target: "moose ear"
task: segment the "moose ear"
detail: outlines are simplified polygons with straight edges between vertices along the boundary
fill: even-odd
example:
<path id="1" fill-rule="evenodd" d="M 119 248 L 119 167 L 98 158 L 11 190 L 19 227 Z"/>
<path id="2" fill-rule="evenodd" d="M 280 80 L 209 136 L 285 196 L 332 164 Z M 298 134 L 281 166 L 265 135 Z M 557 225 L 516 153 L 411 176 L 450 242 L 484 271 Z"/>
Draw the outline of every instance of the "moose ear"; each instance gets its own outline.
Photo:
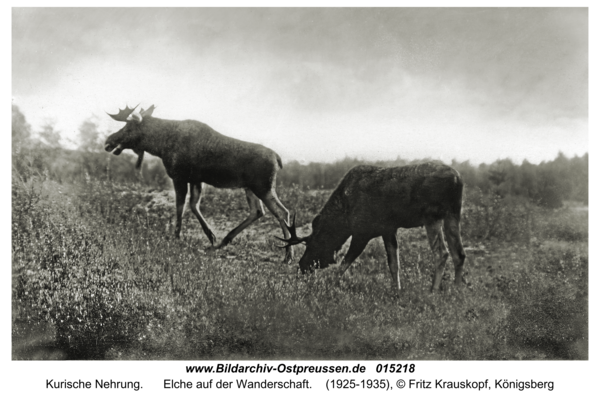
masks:
<path id="1" fill-rule="evenodd" d="M 131 120 L 135 120 L 137 123 L 141 123 L 143 118 L 141 115 L 142 114 L 132 113 L 130 117 Z"/>
<path id="2" fill-rule="evenodd" d="M 140 113 L 142 117 L 147 117 L 152 116 L 152 114 L 154 110 L 156 107 L 153 105 L 146 110 L 145 110 L 142 108 Z"/>

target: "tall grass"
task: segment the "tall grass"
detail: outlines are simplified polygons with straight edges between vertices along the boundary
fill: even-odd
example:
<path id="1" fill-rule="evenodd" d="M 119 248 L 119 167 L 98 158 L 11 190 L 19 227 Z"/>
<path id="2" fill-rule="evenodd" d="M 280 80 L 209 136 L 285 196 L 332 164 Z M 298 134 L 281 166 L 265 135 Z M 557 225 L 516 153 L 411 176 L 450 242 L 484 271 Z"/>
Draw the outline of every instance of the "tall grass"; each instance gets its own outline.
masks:
<path id="1" fill-rule="evenodd" d="M 582 222 L 573 224 L 574 233 L 553 235 L 566 225 L 562 212 L 537 213 L 533 242 L 513 239 L 508 216 L 497 219 L 494 234 L 482 232 L 486 209 L 480 204 L 468 203 L 463 232 L 467 246 L 478 246 L 484 238 L 487 252 L 468 255 L 468 286 L 461 290 L 451 289 L 452 264 L 448 263 L 443 292 L 429 293 L 433 260 L 422 229 L 400 230 L 403 292 L 398 296 L 392 291 L 382 243 L 374 240 L 348 273 L 340 280 L 336 266 L 309 276 L 298 276 L 294 265 L 281 265 L 282 254 L 272 236 L 280 233 L 275 218 L 266 215 L 222 251 L 204 252 L 208 243 L 196 221 L 186 217 L 182 240 L 172 239 L 174 205 L 167 197 L 132 186 L 120 186 L 90 180 L 78 186 L 60 184 L 38 177 L 13 181 L 13 358 L 55 357 L 73 359 L 536 359 L 587 359 L 587 234 Z M 228 190 L 209 190 L 202 203 L 204 213 L 219 233 L 227 231 L 247 215 L 243 194 Z M 330 191 L 304 191 L 296 186 L 279 192 L 286 206 L 299 211 L 298 225 L 307 225 L 326 200 Z M 547 238 L 564 243 L 560 245 L 545 243 Z M 40 353 L 42 346 L 51 347 L 52 351 Z M 496 213 L 509 207 L 496 206 Z"/>

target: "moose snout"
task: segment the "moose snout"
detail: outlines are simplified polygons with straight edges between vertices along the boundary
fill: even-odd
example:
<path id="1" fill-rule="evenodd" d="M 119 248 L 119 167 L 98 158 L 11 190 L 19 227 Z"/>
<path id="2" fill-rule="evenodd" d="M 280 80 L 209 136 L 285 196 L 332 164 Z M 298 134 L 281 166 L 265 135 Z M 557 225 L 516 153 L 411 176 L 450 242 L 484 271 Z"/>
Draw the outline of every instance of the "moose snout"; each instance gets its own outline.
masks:
<path id="1" fill-rule="evenodd" d="M 123 150 L 123 146 L 122 145 L 118 145 L 116 146 L 110 143 L 106 143 L 105 146 L 105 151 L 110 152 L 111 152 L 115 155 L 119 155 Z"/>

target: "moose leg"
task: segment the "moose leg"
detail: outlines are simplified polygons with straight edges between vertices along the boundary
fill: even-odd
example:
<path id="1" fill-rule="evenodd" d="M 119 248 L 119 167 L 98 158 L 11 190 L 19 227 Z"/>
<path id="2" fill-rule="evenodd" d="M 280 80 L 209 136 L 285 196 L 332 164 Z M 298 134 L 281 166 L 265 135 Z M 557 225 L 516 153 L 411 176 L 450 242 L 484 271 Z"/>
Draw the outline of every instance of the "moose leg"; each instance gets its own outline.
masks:
<path id="1" fill-rule="evenodd" d="M 272 189 L 261 198 L 264 203 L 269 210 L 278 220 L 283 231 L 284 237 L 288 240 L 291 236 L 286 224 L 289 224 L 289 212 L 281 202 L 278 198 L 276 193 L 274 189 Z M 286 249 L 286 254 L 284 259 L 284 263 L 289 263 L 293 260 L 294 254 L 292 246 L 288 246 Z"/>
<path id="2" fill-rule="evenodd" d="M 399 291 L 401 287 L 400 280 L 400 272 L 398 250 L 398 244 L 397 239 L 395 231 L 394 233 L 382 236 L 387 255 L 388 264 L 390 271 L 392 279 L 392 288 Z"/>
<path id="3" fill-rule="evenodd" d="M 432 287 L 432 291 L 440 289 L 441 282 L 446 261 L 449 254 L 443 237 L 442 226 L 442 220 L 438 220 L 430 224 L 426 225 L 427 234 L 432 251 L 438 258 L 438 262 L 435 269 Z"/>
<path id="4" fill-rule="evenodd" d="M 370 240 L 370 237 L 368 237 L 353 235 L 350 246 L 340 266 L 342 270 L 340 277 L 341 277 L 354 261 L 363 251 Z"/>
<path id="5" fill-rule="evenodd" d="M 229 244 L 238 234 L 255 221 L 264 215 L 264 210 L 261 202 L 259 198 L 249 189 L 245 189 L 247 199 L 250 210 L 250 214 L 242 223 L 230 232 L 227 235 L 218 246 L 217 249 L 221 248 Z"/>
<path id="6" fill-rule="evenodd" d="M 454 215 L 449 215 L 444 220 L 444 232 L 455 268 L 455 280 L 454 282 L 455 286 L 459 286 L 463 281 L 463 267 L 466 257 L 461 238 L 460 231 L 460 223 L 458 218 Z"/>
<path id="7" fill-rule="evenodd" d="M 185 181 L 173 180 L 174 187 L 176 195 L 176 220 L 175 237 L 179 239 L 181 228 L 182 222 L 182 218 L 186 196 L 188 191 L 188 183 Z"/>
<path id="8" fill-rule="evenodd" d="M 214 246 L 216 238 L 208 224 L 201 213 L 199 208 L 202 192 L 202 182 L 197 184 L 190 184 L 191 188 L 190 203 L 189 203 L 191 211 L 196 217 L 200 223 L 203 230 L 212 245 Z"/>

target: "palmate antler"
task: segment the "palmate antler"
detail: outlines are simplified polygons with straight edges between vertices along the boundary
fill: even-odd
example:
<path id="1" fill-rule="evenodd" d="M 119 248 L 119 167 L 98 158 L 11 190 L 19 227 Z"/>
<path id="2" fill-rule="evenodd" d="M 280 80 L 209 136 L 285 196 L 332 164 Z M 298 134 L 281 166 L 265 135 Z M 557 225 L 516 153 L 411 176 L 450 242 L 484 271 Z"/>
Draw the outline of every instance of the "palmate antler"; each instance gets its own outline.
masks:
<path id="1" fill-rule="evenodd" d="M 107 114 L 116 121 L 127 122 L 128 118 L 139 105 L 139 104 L 132 108 L 130 109 L 127 105 L 124 110 L 119 109 L 119 113 L 115 114 Z"/>
<path id="2" fill-rule="evenodd" d="M 298 237 L 296 231 L 296 227 L 295 223 L 296 217 L 295 213 L 292 219 L 292 224 L 290 227 L 286 222 L 285 225 L 291 237 L 287 239 L 275 236 L 278 239 L 287 243 L 287 244 L 283 246 L 278 246 L 281 248 L 285 248 L 302 243 L 306 243 L 309 239 L 311 235 L 304 237 Z"/>
<path id="3" fill-rule="evenodd" d="M 147 110 L 141 109 L 140 113 L 142 117 L 146 117 L 151 116 L 156 107 L 153 105 L 151 105 Z"/>

